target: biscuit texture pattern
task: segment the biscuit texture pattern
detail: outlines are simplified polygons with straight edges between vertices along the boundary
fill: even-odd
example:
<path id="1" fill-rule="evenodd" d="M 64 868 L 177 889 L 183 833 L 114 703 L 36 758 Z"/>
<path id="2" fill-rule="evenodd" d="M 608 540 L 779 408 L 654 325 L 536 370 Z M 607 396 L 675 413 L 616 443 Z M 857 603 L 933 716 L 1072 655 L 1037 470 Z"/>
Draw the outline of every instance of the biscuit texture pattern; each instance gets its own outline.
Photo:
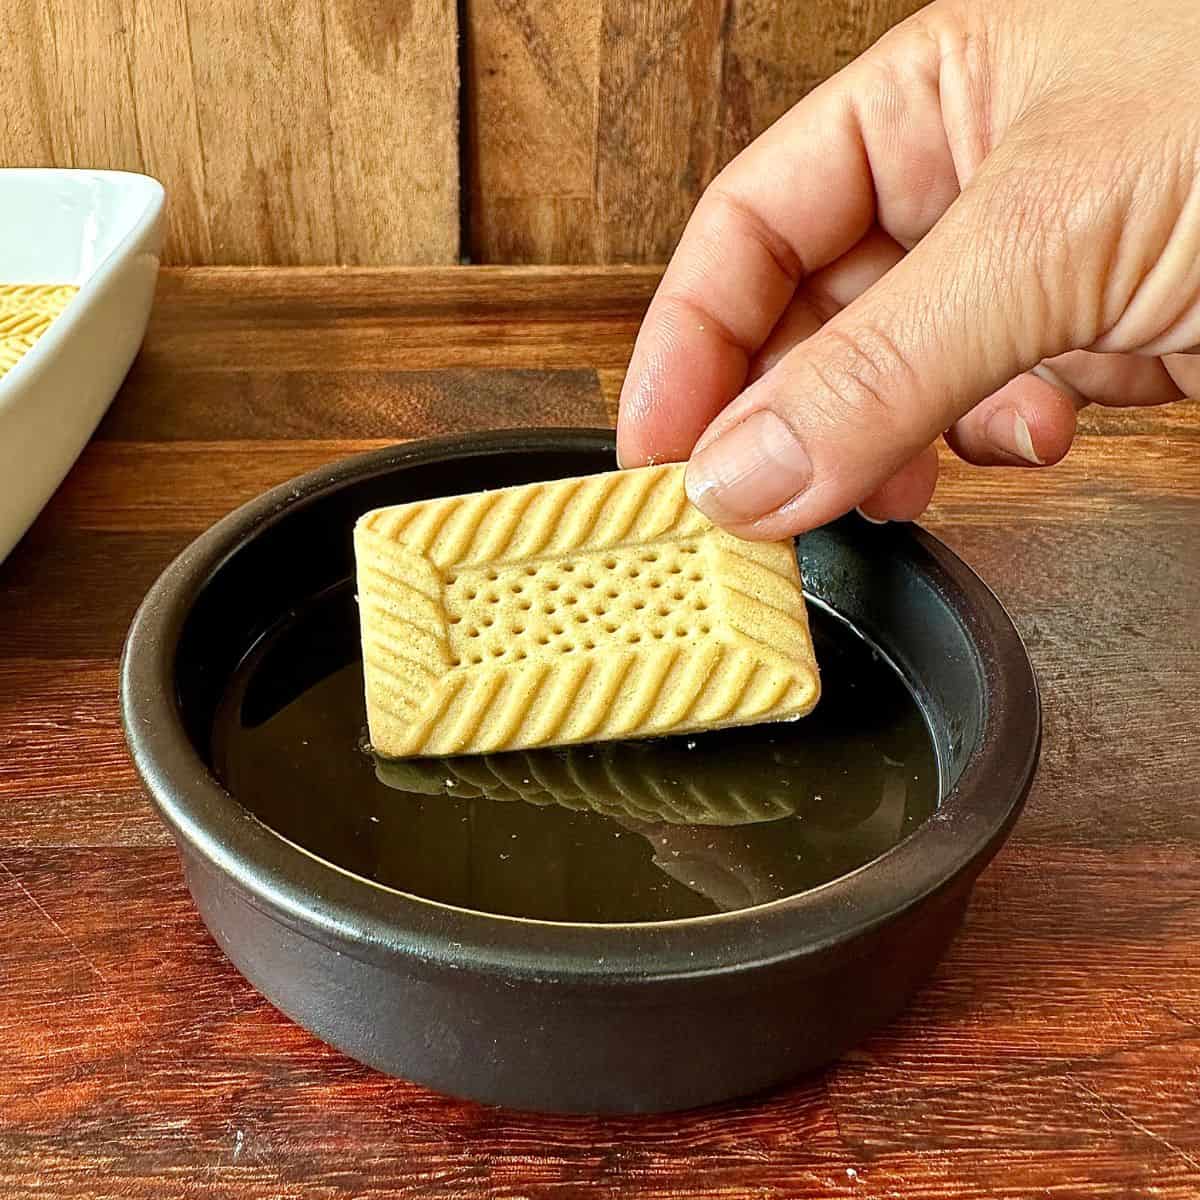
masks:
<path id="1" fill-rule="evenodd" d="M 0 377 L 13 368 L 32 347 L 77 292 L 78 288 L 68 285 L 0 284 Z"/>
<path id="2" fill-rule="evenodd" d="M 788 778 L 781 779 L 777 787 L 762 788 L 754 775 L 746 786 L 698 777 L 681 768 L 677 773 L 646 769 L 646 763 L 627 746 L 604 745 L 597 747 L 569 746 L 556 751 L 532 750 L 469 757 L 404 760 L 377 758 L 376 775 L 384 785 L 409 793 L 498 801 L 521 801 L 539 807 L 557 806 L 576 812 L 590 811 L 619 819 L 682 825 L 735 826 L 772 821 L 795 815 L 794 798 Z"/>
<path id="3" fill-rule="evenodd" d="M 685 497 L 682 466 L 672 464 L 411 503 L 369 512 L 355 526 L 355 544 L 370 736 L 376 752 L 385 756 L 453 755 L 658 735 L 801 716 L 816 704 L 819 686 L 795 553 L 791 543 L 745 543 L 714 527 Z"/>

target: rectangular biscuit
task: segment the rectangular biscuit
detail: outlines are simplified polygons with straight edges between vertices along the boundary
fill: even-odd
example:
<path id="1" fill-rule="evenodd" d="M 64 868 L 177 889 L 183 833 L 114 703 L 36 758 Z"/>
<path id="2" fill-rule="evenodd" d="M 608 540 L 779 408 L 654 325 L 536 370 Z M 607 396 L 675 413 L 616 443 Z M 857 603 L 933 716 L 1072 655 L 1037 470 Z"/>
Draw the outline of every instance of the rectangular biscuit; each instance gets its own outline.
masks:
<path id="1" fill-rule="evenodd" d="M 377 754 L 393 757 L 464 754 L 678 733 L 801 717 L 818 701 L 819 681 L 793 544 L 742 541 L 716 527 L 685 498 L 682 465 L 671 464 L 409 503 L 366 513 L 354 531 L 370 739 Z"/>

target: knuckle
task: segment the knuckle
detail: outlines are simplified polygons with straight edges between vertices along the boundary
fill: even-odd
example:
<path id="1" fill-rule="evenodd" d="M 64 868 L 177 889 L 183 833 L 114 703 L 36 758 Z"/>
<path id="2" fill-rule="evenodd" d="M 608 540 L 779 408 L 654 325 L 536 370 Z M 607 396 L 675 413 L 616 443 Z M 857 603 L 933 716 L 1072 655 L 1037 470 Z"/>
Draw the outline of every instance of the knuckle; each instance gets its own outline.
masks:
<path id="1" fill-rule="evenodd" d="M 1107 273 L 1122 240 L 1125 208 L 1110 181 L 1099 187 L 1089 169 L 1078 163 L 1077 154 L 1061 153 L 1043 143 L 1036 148 L 1010 146 L 978 176 L 972 203 L 964 207 L 961 219 L 968 223 L 961 244 L 975 247 L 967 268 L 974 293 L 997 297 L 1012 319 L 1012 353 L 1021 361 L 1033 362 L 1073 345 L 1089 343 L 1104 323 L 1104 292 Z"/>
<path id="2" fill-rule="evenodd" d="M 792 287 L 796 286 L 806 273 L 806 268 L 795 247 L 774 228 L 770 223 L 751 203 L 744 199 L 718 176 L 705 191 L 701 201 L 706 207 L 712 226 L 719 231 L 733 230 L 738 236 L 757 246 L 781 277 Z"/>
<path id="3" fill-rule="evenodd" d="M 913 385 L 914 373 L 895 339 L 876 326 L 859 327 L 850 333 L 835 326 L 826 328 L 821 335 L 821 353 L 810 357 L 809 362 L 820 384 L 815 403 L 824 410 L 823 418 L 832 424 L 853 426 L 886 434 L 899 434 L 898 397 L 908 394 Z"/>
<path id="4" fill-rule="evenodd" d="M 866 131 L 878 127 L 892 129 L 901 121 L 908 105 L 908 98 L 920 82 L 920 78 L 914 78 L 916 66 L 906 55 L 882 54 L 865 61 L 862 67 L 862 78 L 856 89 L 856 104 L 862 116 L 860 123 Z"/>
<path id="5" fill-rule="evenodd" d="M 956 13 L 945 6 L 934 4 L 910 14 L 897 22 L 884 32 L 860 61 L 873 64 L 889 63 L 900 67 L 921 65 L 940 58 L 947 33 L 959 27 L 961 23 Z"/>

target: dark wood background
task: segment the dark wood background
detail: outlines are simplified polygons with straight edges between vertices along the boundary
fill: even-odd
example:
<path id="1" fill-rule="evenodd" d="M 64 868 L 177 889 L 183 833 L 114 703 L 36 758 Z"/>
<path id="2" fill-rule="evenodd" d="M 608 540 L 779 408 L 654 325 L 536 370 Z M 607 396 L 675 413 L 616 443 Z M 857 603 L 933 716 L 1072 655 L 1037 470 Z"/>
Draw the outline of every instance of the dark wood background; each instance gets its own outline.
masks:
<path id="1" fill-rule="evenodd" d="M 128 764 L 116 718 L 117 653 L 136 603 L 165 562 L 207 524 L 268 485 L 358 449 L 430 433 L 504 425 L 608 423 L 636 324 L 656 277 L 652 270 L 168 271 L 145 348 L 107 421 L 37 525 L 0 571 L 0 1196 L 26 1198 L 524 1197 L 551 1200 L 578 1196 L 941 1199 L 1194 1200 L 1200 1193 L 1200 669 L 1200 417 L 1196 405 L 1085 415 L 1079 443 L 1062 465 L 1046 472 L 976 471 L 950 461 L 928 524 L 994 584 L 1026 637 L 1044 688 L 1047 738 L 1038 782 L 1011 842 L 981 881 L 965 928 L 935 979 L 901 1018 L 834 1067 L 761 1098 L 683 1116 L 640 1119 L 537 1118 L 460 1103 L 358 1067 L 282 1018 L 229 967 L 193 912 L 171 847 Z"/>
<path id="2" fill-rule="evenodd" d="M 4 0 L 0 7 L 0 165 L 87 166 L 145 171 L 163 180 L 169 195 L 167 261 L 188 264 L 419 264 L 475 262 L 603 263 L 664 261 L 703 186 L 723 163 L 816 84 L 920 5 L 916 0 L 156 0 Z"/>

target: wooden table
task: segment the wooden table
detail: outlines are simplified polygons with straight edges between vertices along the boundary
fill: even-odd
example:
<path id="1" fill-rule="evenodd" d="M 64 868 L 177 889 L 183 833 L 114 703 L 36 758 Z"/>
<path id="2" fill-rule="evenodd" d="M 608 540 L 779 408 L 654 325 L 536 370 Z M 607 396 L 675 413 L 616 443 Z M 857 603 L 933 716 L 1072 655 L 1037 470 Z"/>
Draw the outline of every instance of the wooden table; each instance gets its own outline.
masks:
<path id="1" fill-rule="evenodd" d="M 982 879 L 966 928 L 931 985 L 902 1018 L 835 1067 L 766 1097 L 693 1114 L 651 1119 L 542 1118 L 483 1109 L 380 1076 L 330 1050 L 272 1010 L 224 961 L 188 902 L 173 849 L 138 786 L 117 728 L 116 685 L 120 640 L 139 598 L 167 560 L 208 523 L 271 484 L 361 448 L 424 434 L 511 424 L 609 424 L 637 320 L 655 281 L 649 270 L 227 270 L 167 272 L 145 350 L 99 434 L 33 531 L 0 570 L 0 1189 L 3 1197 L 572 1197 L 590 1195 L 774 1197 L 1189 1198 L 1200 1196 L 1200 452 L 1198 406 L 1087 415 L 1073 454 L 1051 472 L 981 472 L 949 462 L 929 524 L 997 587 L 1025 635 L 1045 689 L 1046 741 L 1038 783 L 1011 843 Z"/>

